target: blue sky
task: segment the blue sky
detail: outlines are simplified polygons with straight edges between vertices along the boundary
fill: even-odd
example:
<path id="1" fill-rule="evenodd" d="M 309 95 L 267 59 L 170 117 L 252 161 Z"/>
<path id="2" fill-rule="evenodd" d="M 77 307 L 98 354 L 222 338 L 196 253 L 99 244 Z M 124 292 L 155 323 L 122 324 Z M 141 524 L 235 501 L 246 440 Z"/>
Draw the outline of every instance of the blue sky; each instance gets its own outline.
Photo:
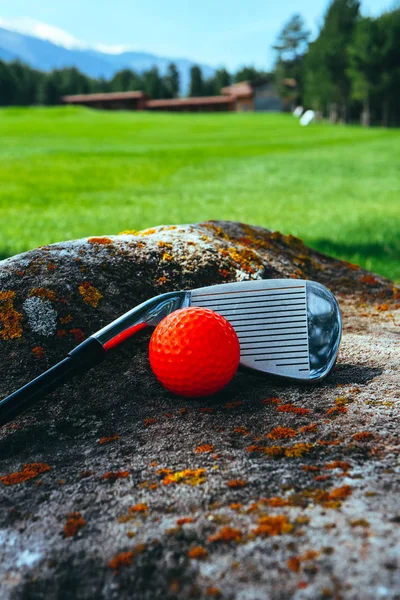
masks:
<path id="1" fill-rule="evenodd" d="M 273 60 L 273 53 L 270 48 L 284 22 L 296 11 L 302 14 L 310 30 L 315 33 L 327 5 L 326 0 L 226 0 L 87 0 L 0 0 L 0 25 L 56 41 L 67 46 L 88 46 L 115 52 L 128 48 L 150 52 L 169 57 L 183 57 L 214 66 L 224 65 L 231 69 L 235 69 L 244 64 L 251 64 L 261 68 L 269 68 Z M 373 15 L 378 14 L 394 4 L 389 0 L 362 0 L 362 13 Z"/>

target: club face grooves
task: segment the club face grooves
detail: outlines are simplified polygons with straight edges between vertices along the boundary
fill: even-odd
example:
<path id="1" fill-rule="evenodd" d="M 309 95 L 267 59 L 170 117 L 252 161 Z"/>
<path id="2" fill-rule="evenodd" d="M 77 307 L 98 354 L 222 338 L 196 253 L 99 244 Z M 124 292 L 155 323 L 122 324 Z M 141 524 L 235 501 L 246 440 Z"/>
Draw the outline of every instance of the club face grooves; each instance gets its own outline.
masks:
<path id="1" fill-rule="evenodd" d="M 241 345 L 241 365 L 268 373 L 299 380 L 319 380 L 327 374 L 335 362 L 340 340 L 341 330 L 340 312 L 336 301 L 330 291 L 320 284 L 303 280 L 280 279 L 276 280 L 262 280 L 216 285 L 191 291 L 191 305 L 210 308 L 225 317 L 235 329 Z"/>

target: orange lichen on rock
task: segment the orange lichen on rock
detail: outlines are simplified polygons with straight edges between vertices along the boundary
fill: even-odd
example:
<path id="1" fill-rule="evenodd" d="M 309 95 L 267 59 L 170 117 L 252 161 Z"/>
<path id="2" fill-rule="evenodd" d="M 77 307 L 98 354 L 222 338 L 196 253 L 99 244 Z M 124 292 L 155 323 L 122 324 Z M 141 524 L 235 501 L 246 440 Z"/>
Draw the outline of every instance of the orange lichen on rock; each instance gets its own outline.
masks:
<path id="1" fill-rule="evenodd" d="M 51 301 L 55 301 L 57 300 L 57 296 L 55 291 L 41 287 L 39 288 L 32 288 L 29 293 L 29 296 L 33 296 L 38 297 L 43 299 L 47 299 Z"/>
<path id="2" fill-rule="evenodd" d="M 208 554 L 207 550 L 203 547 L 201 546 L 197 546 L 192 548 L 188 551 L 188 557 L 192 559 L 201 559 L 205 558 Z"/>
<path id="3" fill-rule="evenodd" d="M 109 561 L 109 567 L 113 569 L 117 573 L 121 566 L 129 566 L 132 562 L 135 555 L 145 550 L 145 544 L 139 544 L 132 549 L 132 550 L 124 552 L 117 554 L 114 558 Z"/>
<path id="4" fill-rule="evenodd" d="M 390 308 L 388 304 L 377 305 L 376 310 L 379 312 L 385 312 L 389 310 Z"/>
<path id="5" fill-rule="evenodd" d="M 253 530 L 253 534 L 260 536 L 273 536 L 282 534 L 289 533 L 293 530 L 293 525 L 290 523 L 285 515 L 262 515 L 258 520 L 259 524 L 257 528 Z"/>
<path id="6" fill-rule="evenodd" d="M 239 426 L 241 427 L 234 427 L 234 432 L 244 436 L 249 435 L 249 432 L 247 428 L 243 426 Z"/>
<path id="7" fill-rule="evenodd" d="M 144 421 L 144 426 L 147 427 L 151 425 L 156 423 L 156 419 L 154 418 L 145 418 Z"/>
<path id="8" fill-rule="evenodd" d="M 345 499 L 351 495 L 352 493 L 352 489 L 349 485 L 345 485 L 334 489 L 329 492 L 329 500 L 341 500 Z"/>
<path id="9" fill-rule="evenodd" d="M 148 507 L 147 503 L 138 503 L 132 506 L 128 509 L 129 513 L 144 513 L 148 511 Z"/>
<path id="10" fill-rule="evenodd" d="M 191 517 L 184 517 L 182 518 L 178 518 L 176 521 L 177 525 L 181 526 L 182 525 L 195 522 L 195 519 Z"/>
<path id="11" fill-rule="evenodd" d="M 214 448 L 214 446 L 209 444 L 202 444 L 195 449 L 195 453 L 209 453 L 213 452 Z"/>
<path id="12" fill-rule="evenodd" d="M 94 308 L 97 308 L 99 301 L 103 298 L 103 294 L 93 286 L 88 283 L 89 282 L 85 282 L 77 287 L 82 297 L 84 302 Z"/>
<path id="13" fill-rule="evenodd" d="M 203 407 L 199 409 L 199 412 L 205 414 L 210 414 L 214 413 L 214 409 L 210 407 Z"/>
<path id="14" fill-rule="evenodd" d="M 66 523 L 64 526 L 64 533 L 65 537 L 73 537 L 77 535 L 78 531 L 86 525 L 86 521 L 82 516 L 80 512 L 73 512 L 68 514 Z"/>
<path id="15" fill-rule="evenodd" d="M 371 439 L 374 437 L 372 433 L 370 432 L 365 431 L 361 431 L 353 435 L 353 439 L 354 439 L 357 441 L 366 441 Z"/>
<path id="16" fill-rule="evenodd" d="M 40 474 L 51 470 L 51 468 L 48 464 L 44 463 L 26 463 L 21 471 L 12 473 L 4 476 L 0 478 L 0 481 L 6 485 L 14 485 L 32 479 L 36 477 Z"/>
<path id="17" fill-rule="evenodd" d="M 22 314 L 15 310 L 13 303 L 16 296 L 15 291 L 0 291 L 0 320 L 3 326 L 3 327 L 0 331 L 0 338 L 6 341 L 18 338 L 22 336 L 22 327 L 21 323 L 23 318 Z"/>
<path id="18" fill-rule="evenodd" d="M 73 319 L 73 318 L 69 313 L 67 316 L 63 317 L 60 318 L 60 323 L 62 324 L 66 324 L 70 323 Z"/>
<path id="19" fill-rule="evenodd" d="M 351 466 L 348 462 L 336 460 L 325 465 L 325 469 L 341 469 L 345 472 L 349 470 Z"/>
<path id="20" fill-rule="evenodd" d="M 45 353 L 44 348 L 40 346 L 37 346 L 32 349 L 32 351 L 33 353 L 37 359 L 41 359 L 45 358 Z"/>
<path id="21" fill-rule="evenodd" d="M 227 409 L 231 409 L 235 408 L 244 404 L 244 401 L 235 401 L 231 402 L 227 402 L 225 406 Z"/>
<path id="22" fill-rule="evenodd" d="M 209 536 L 208 541 L 212 543 L 217 542 L 221 542 L 225 543 L 233 541 L 236 542 L 240 542 L 243 537 L 243 532 L 239 529 L 228 526 L 223 526 L 215 535 Z"/>
<path id="23" fill-rule="evenodd" d="M 238 480 L 232 480 L 228 482 L 227 481 L 227 486 L 232 489 L 236 489 L 245 487 L 247 485 L 245 481 L 244 480 L 240 480 L 236 479 Z"/>
<path id="24" fill-rule="evenodd" d="M 206 469 L 204 468 L 197 469 L 187 469 L 166 475 L 162 482 L 164 486 L 177 483 L 182 483 L 193 486 L 196 486 L 205 482 L 206 478 L 205 479 Z"/>
<path id="25" fill-rule="evenodd" d="M 278 405 L 282 402 L 280 398 L 274 397 L 270 398 L 267 398 L 262 400 L 261 403 L 264 404 L 268 405 L 269 404 L 274 404 Z"/>
<path id="26" fill-rule="evenodd" d="M 365 275 L 360 278 L 360 282 L 363 283 L 364 283 L 369 286 L 374 286 L 379 284 L 379 282 L 377 278 L 372 275 Z"/>
<path id="27" fill-rule="evenodd" d="M 166 252 L 162 254 L 162 260 L 167 261 L 171 261 L 173 260 L 173 256 L 170 254 Z"/>
<path id="28" fill-rule="evenodd" d="M 91 237 L 89 238 L 88 239 L 88 243 L 93 244 L 105 245 L 109 245 L 113 244 L 113 240 L 107 237 Z"/>
<path id="29" fill-rule="evenodd" d="M 101 445 L 109 443 L 116 440 L 120 439 L 120 437 L 119 435 L 115 435 L 113 436 L 107 437 L 103 437 L 99 440 L 99 444 Z"/>
<path id="30" fill-rule="evenodd" d="M 291 428 L 278 426 L 271 430 L 266 436 L 266 437 L 274 440 L 287 438 L 287 439 L 295 437 L 297 435 L 297 431 Z"/>
<path id="31" fill-rule="evenodd" d="M 305 415 L 309 413 L 310 409 L 303 408 L 294 406 L 293 404 L 289 403 L 285 404 L 276 406 L 276 411 L 281 412 L 292 413 L 298 415 Z"/>
<path id="32" fill-rule="evenodd" d="M 231 510 L 239 511 L 243 508 L 243 504 L 239 503 L 231 503 L 230 506 Z"/>
<path id="33" fill-rule="evenodd" d="M 298 572 L 299 572 L 301 564 L 299 558 L 297 557 L 290 557 L 287 561 L 287 565 L 290 570 L 297 573 Z"/>
<path id="34" fill-rule="evenodd" d="M 273 497 L 267 500 L 267 504 L 271 507 L 278 507 L 287 506 L 290 504 L 289 500 L 279 497 Z"/>
<path id="35" fill-rule="evenodd" d="M 79 343 L 83 342 L 86 338 L 86 337 L 82 329 L 78 328 L 73 328 L 68 331 L 74 336 L 74 337 L 77 343 Z"/>
<path id="36" fill-rule="evenodd" d="M 343 414 L 347 413 L 347 407 L 339 404 L 327 410 L 326 414 L 329 416 L 335 416 L 339 414 Z"/>
<path id="37" fill-rule="evenodd" d="M 318 427 L 318 424 L 316 423 L 312 423 L 314 424 L 307 425 L 299 428 L 299 431 L 302 433 L 316 432 Z"/>
<path id="38" fill-rule="evenodd" d="M 128 477 L 130 473 L 129 471 L 118 471 L 116 472 L 110 471 L 101 476 L 102 481 L 103 480 L 114 480 Z"/>

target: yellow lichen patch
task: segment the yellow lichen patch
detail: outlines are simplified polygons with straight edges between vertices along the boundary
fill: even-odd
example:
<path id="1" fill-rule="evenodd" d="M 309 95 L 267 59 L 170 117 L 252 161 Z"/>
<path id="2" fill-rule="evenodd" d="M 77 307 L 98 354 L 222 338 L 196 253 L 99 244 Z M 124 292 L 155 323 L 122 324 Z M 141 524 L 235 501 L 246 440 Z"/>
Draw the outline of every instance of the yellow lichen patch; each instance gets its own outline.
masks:
<path id="1" fill-rule="evenodd" d="M 87 239 L 90 244 L 109 245 L 113 244 L 113 240 L 107 237 L 91 237 Z"/>
<path id="2" fill-rule="evenodd" d="M 52 468 L 48 464 L 44 463 L 26 463 L 21 471 L 12 473 L 4 476 L 0 478 L 0 481 L 6 485 L 14 485 L 32 479 L 36 477 L 40 474 L 48 471 Z"/>
<path id="3" fill-rule="evenodd" d="M 96 309 L 99 303 L 103 296 L 101 292 L 87 282 L 85 282 L 79 286 L 78 285 L 78 290 L 82 297 L 84 302 Z"/>
<path id="4" fill-rule="evenodd" d="M 159 241 L 158 243 L 158 247 L 163 248 L 169 248 L 169 249 L 173 248 L 173 244 L 168 242 L 163 241 Z"/>
<path id="5" fill-rule="evenodd" d="M 173 260 L 173 256 L 170 254 L 166 252 L 162 254 L 162 260 L 167 261 L 171 261 Z"/>
<path id="6" fill-rule="evenodd" d="M 252 533 L 258 536 L 272 536 L 284 534 L 289 533 L 293 530 L 293 525 L 290 523 L 285 515 L 262 515 L 258 520 L 259 525 Z"/>
<path id="7" fill-rule="evenodd" d="M 197 453 L 209 453 L 213 452 L 214 448 L 214 446 L 209 444 L 203 444 L 199 446 L 195 449 L 196 454 Z"/>
<path id="8" fill-rule="evenodd" d="M 145 237 L 146 236 L 155 234 L 157 232 L 156 228 L 150 228 L 145 230 L 144 230 L 137 233 L 137 235 Z"/>
<path id="9" fill-rule="evenodd" d="M 139 235 L 139 232 L 137 230 L 131 229 L 133 230 L 127 230 L 119 232 L 118 236 L 119 235 Z"/>
<path id="10" fill-rule="evenodd" d="M 14 291 L 0 291 L 0 320 L 4 328 L 0 330 L 0 337 L 6 341 L 18 338 L 22 336 L 22 327 L 21 323 L 23 318 L 23 315 L 15 310 L 13 303 L 16 295 Z"/>
<path id="11" fill-rule="evenodd" d="M 73 512 L 68 514 L 67 521 L 64 527 L 64 533 L 65 537 L 73 537 L 77 535 L 78 531 L 86 525 L 86 521 L 82 516 L 80 512 Z"/>
<path id="12" fill-rule="evenodd" d="M 182 483 L 193 486 L 196 486 L 205 482 L 206 480 L 205 476 L 206 472 L 206 468 L 201 468 L 197 469 L 187 469 L 166 475 L 162 482 L 164 486 L 177 483 Z"/>
<path id="13" fill-rule="evenodd" d="M 295 444 L 291 447 L 285 448 L 284 450 L 285 456 L 292 458 L 300 457 L 310 452 L 314 446 L 314 444 L 310 443 L 297 443 L 299 444 Z"/>
<path id="14" fill-rule="evenodd" d="M 201 546 L 196 546 L 189 550 L 188 555 L 189 558 L 194 559 L 201 559 L 205 558 L 208 554 L 207 550 Z"/>
<path id="15" fill-rule="evenodd" d="M 274 440 L 281 439 L 292 438 L 296 436 L 297 435 L 297 431 L 291 428 L 278 426 L 273 429 L 268 433 L 266 437 Z"/>
<path id="16" fill-rule="evenodd" d="M 240 542 L 243 538 L 243 534 L 241 530 L 228 526 L 223 526 L 220 531 L 213 535 L 208 537 L 208 541 L 212 543 L 217 542 L 222 542 L 226 543 L 232 541 L 236 542 Z"/>

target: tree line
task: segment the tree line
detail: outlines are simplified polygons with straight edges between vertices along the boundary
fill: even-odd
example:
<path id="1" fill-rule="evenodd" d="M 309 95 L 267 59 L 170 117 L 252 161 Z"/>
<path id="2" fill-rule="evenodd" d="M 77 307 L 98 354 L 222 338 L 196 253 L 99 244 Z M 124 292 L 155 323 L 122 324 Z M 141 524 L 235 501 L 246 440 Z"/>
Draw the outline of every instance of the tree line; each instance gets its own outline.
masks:
<path id="1" fill-rule="evenodd" d="M 284 26 L 274 47 L 277 53 L 275 73 L 278 86 L 283 96 L 285 92 L 278 84 L 286 78 L 291 77 L 297 80 L 297 91 L 292 101 L 313 109 L 334 123 L 360 120 L 363 125 L 378 124 L 385 126 L 400 124 L 400 8 L 385 12 L 377 17 L 365 17 L 360 15 L 360 2 L 356 0 L 333 0 L 325 13 L 317 38 L 309 44 L 309 34 L 300 15 L 294 15 Z"/>
<path id="2" fill-rule="evenodd" d="M 129 69 L 125 69 L 118 72 L 109 80 L 91 78 L 82 73 L 75 67 L 59 69 L 46 73 L 32 68 L 17 61 L 7 63 L 0 60 L 0 105 L 4 106 L 17 105 L 21 106 L 38 105 L 59 105 L 63 96 L 68 95 L 142 90 L 152 98 L 172 98 L 179 95 L 179 73 L 175 64 L 171 63 L 168 67 L 165 75 L 161 75 L 156 67 L 139 74 Z"/>
<path id="3" fill-rule="evenodd" d="M 92 78 L 87 76 L 74 67 L 69 68 L 57 69 L 47 73 L 34 69 L 18 61 L 7 63 L 0 60 L 0 106 L 56 105 L 61 103 L 62 97 L 66 95 L 132 91 L 141 90 L 153 99 L 165 99 L 178 97 L 180 93 L 180 79 L 179 72 L 175 64 L 171 63 L 168 67 L 165 75 L 161 75 L 157 66 L 140 74 L 130 69 L 124 69 L 118 72 L 109 80 Z M 218 95 L 222 87 L 229 85 L 236 81 L 253 80 L 263 74 L 252 67 L 245 67 L 239 70 L 236 74 L 232 75 L 225 69 L 217 69 L 212 77 L 204 78 L 200 66 L 192 66 L 190 74 L 189 96 L 207 96 Z"/>

